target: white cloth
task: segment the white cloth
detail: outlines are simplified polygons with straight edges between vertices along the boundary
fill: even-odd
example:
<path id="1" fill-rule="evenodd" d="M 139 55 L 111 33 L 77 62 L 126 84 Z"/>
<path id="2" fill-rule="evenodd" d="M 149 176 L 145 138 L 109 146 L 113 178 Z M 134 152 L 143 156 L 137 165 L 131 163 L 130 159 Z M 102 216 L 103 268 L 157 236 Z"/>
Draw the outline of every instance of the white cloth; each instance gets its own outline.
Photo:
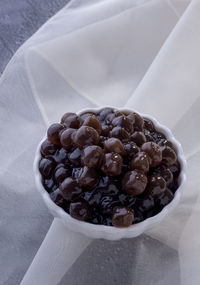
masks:
<path id="1" fill-rule="evenodd" d="M 20 48 L 7 67 L 0 81 L 0 149 L 1 153 L 0 176 L 1 189 L 0 194 L 0 280 L 1 284 L 18 284 L 34 256 L 51 222 L 51 218 L 35 189 L 32 173 L 32 162 L 36 145 L 45 132 L 45 123 L 57 121 L 65 111 L 75 111 L 87 107 L 106 105 L 121 106 L 125 105 L 136 110 L 152 114 L 162 123 L 170 127 L 183 146 L 188 163 L 187 183 L 180 204 L 165 220 L 161 225 L 145 235 L 131 241 L 120 241 L 116 243 L 104 241 L 96 241 L 89 247 L 63 279 L 63 284 L 82 284 L 167 284 L 195 285 L 200 284 L 200 229 L 199 225 L 200 209 L 200 190 L 198 173 L 200 165 L 200 130 L 199 126 L 200 116 L 200 82 L 199 78 L 200 64 L 199 54 L 200 46 L 200 1 L 162 0 L 110 0 L 88 1 L 74 0 L 51 19 L 31 38 Z M 96 261 L 103 265 L 95 271 Z"/>

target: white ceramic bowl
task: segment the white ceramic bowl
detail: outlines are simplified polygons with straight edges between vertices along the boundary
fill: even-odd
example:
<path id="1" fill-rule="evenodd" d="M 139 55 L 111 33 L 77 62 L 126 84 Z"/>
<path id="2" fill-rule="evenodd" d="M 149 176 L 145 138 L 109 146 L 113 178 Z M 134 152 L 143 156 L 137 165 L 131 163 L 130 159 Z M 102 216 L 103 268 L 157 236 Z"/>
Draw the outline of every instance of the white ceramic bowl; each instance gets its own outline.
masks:
<path id="1" fill-rule="evenodd" d="M 49 194 L 44 188 L 42 184 L 42 178 L 38 168 L 39 162 L 41 158 L 40 149 L 41 143 L 46 139 L 46 135 L 39 144 L 37 148 L 34 163 L 34 170 L 36 185 L 38 190 L 42 196 L 46 204 L 53 216 L 60 219 L 64 226 L 73 231 L 81 233 L 91 238 L 102 238 L 110 240 L 117 240 L 123 238 L 130 238 L 135 237 L 141 234 L 147 230 L 151 229 L 160 223 L 167 214 L 178 204 L 184 184 L 186 180 L 186 163 L 181 145 L 174 137 L 171 132 L 168 128 L 160 124 L 156 119 L 149 115 L 143 114 L 134 110 L 136 112 L 145 118 L 152 120 L 157 130 L 162 132 L 166 137 L 166 138 L 172 142 L 176 150 L 179 162 L 180 162 L 181 170 L 178 181 L 179 186 L 175 193 L 174 198 L 161 212 L 156 215 L 145 220 L 137 224 L 134 224 L 129 227 L 125 228 L 118 228 L 110 226 L 100 225 L 95 225 L 90 223 L 79 221 L 73 218 L 61 208 L 54 203 L 50 198 Z M 78 112 L 79 115 L 85 112 L 97 112 L 106 107 L 102 107 L 100 108 L 84 109 Z M 117 110 L 126 111 L 134 111 L 127 108 L 117 108 Z"/>

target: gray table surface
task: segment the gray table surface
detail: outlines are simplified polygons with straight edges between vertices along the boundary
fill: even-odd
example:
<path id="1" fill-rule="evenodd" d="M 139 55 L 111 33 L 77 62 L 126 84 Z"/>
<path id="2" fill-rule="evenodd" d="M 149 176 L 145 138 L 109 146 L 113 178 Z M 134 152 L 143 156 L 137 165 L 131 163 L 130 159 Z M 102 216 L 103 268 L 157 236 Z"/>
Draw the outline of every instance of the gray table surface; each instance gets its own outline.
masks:
<path id="1" fill-rule="evenodd" d="M 99 285 L 110 285 L 115 284 L 120 285 L 127 284 L 125 285 L 137 284 L 135 285 L 158 284 L 166 285 L 171 284 L 180 284 L 179 275 L 179 266 L 174 266 L 174 274 L 169 273 L 169 280 L 162 280 L 162 271 L 166 265 L 166 261 L 177 263 L 177 252 L 172 249 L 168 249 L 168 255 L 164 260 L 162 255 L 167 246 L 144 235 L 134 239 L 111 242 L 100 240 L 92 243 L 81 256 L 70 270 L 66 274 L 60 284 L 77 285 L 86 284 L 90 285 L 94 284 Z M 0 73 L 2 73 L 5 67 L 15 52 L 20 46 L 27 39 L 48 19 L 66 4 L 69 0 L 0 0 Z M 177 276 L 175 280 L 170 280 L 170 275 Z M 16 278 L 16 284 L 18 284 L 19 276 Z M 149 272 L 144 272 L 147 266 Z"/>
<path id="2" fill-rule="evenodd" d="M 53 15 L 70 1 L 68 0 L 0 0 L 0 73 L 2 73 L 8 62 L 19 47 L 44 23 Z"/>

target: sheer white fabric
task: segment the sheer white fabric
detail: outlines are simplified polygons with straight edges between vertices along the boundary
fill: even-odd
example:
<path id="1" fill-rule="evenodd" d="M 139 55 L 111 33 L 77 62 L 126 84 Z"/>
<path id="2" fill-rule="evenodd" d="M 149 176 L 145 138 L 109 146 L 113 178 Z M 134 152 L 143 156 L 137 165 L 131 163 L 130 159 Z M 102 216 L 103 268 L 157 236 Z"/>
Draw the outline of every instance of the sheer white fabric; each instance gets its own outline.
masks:
<path id="1" fill-rule="evenodd" d="M 148 237 L 142 236 L 136 239 L 134 245 L 129 241 L 120 241 L 117 246 L 126 252 L 126 246 L 133 247 L 136 255 L 127 258 L 125 262 L 132 263 L 129 272 L 129 284 L 200 284 L 200 228 L 199 224 L 200 210 L 200 188 L 199 184 L 200 152 L 200 82 L 199 78 L 200 70 L 200 1 L 160 0 L 133 1 L 124 0 L 88 1 L 74 0 L 51 19 L 31 38 L 23 45 L 10 62 L 0 81 L 0 131 L 1 135 L 0 146 L 1 153 L 0 174 L 0 243 L 0 256 L 1 284 L 18 284 L 34 256 L 51 222 L 51 218 L 48 213 L 35 189 L 32 174 L 32 163 L 36 145 L 45 132 L 45 124 L 58 120 L 63 112 L 76 111 L 85 107 L 107 105 L 132 107 L 133 109 L 151 114 L 164 124 L 170 127 L 178 140 L 182 143 L 188 164 L 187 182 L 180 204 L 165 220 L 160 226 L 148 233 Z M 114 248 L 117 244 L 104 241 L 100 242 L 96 241 L 77 262 L 74 269 L 81 268 L 79 275 L 84 274 L 84 264 L 91 262 L 86 256 L 92 254 L 93 262 L 101 256 L 106 258 L 105 247 Z M 113 267 L 109 262 L 111 271 L 114 275 L 118 269 L 117 280 L 113 283 L 112 278 L 106 277 L 103 284 L 122 284 L 120 268 L 124 270 L 121 263 Z M 65 284 L 67 278 L 69 284 L 79 284 L 72 269 L 66 275 L 61 283 Z M 91 272 L 87 281 L 92 283 Z M 95 282 L 101 285 L 100 278 Z M 160 246 L 155 246 L 158 241 Z M 152 260 L 156 260 L 155 265 Z"/>

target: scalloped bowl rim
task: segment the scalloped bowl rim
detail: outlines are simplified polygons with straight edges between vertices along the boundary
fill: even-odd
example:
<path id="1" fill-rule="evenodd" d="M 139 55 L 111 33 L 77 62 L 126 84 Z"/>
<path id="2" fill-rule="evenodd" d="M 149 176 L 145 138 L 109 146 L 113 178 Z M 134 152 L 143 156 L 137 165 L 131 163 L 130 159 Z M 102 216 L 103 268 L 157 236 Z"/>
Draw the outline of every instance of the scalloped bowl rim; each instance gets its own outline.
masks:
<path id="1" fill-rule="evenodd" d="M 41 158 L 40 147 L 42 143 L 46 138 L 46 136 L 41 140 L 37 147 L 34 162 L 33 167 L 35 178 L 36 186 L 39 192 L 42 196 L 45 203 L 54 217 L 59 218 L 64 225 L 69 229 L 73 231 L 81 233 L 91 238 L 101 238 L 111 240 L 117 240 L 123 238 L 128 238 L 135 237 L 141 234 L 146 231 L 151 229 L 160 223 L 167 214 L 178 204 L 183 188 L 183 186 L 186 180 L 186 160 L 185 160 L 181 144 L 176 140 L 169 129 L 158 122 L 155 118 L 150 115 L 146 114 L 127 108 L 118 108 L 107 106 L 106 107 L 94 108 L 88 108 L 80 110 L 77 114 L 80 115 L 85 112 L 98 112 L 103 109 L 107 107 L 112 108 L 116 110 L 127 112 L 136 112 L 145 118 L 152 120 L 155 126 L 156 130 L 161 131 L 165 135 L 167 139 L 171 141 L 175 147 L 179 163 L 180 163 L 181 169 L 178 180 L 179 186 L 175 193 L 173 200 L 166 206 L 156 215 L 152 217 L 148 218 L 141 222 L 130 226 L 125 228 L 119 228 L 111 226 L 100 225 L 96 225 L 91 223 L 85 222 L 80 221 L 73 218 L 60 207 L 55 204 L 50 198 L 48 193 L 43 186 L 42 182 L 42 178 L 38 168 L 39 162 Z"/>

